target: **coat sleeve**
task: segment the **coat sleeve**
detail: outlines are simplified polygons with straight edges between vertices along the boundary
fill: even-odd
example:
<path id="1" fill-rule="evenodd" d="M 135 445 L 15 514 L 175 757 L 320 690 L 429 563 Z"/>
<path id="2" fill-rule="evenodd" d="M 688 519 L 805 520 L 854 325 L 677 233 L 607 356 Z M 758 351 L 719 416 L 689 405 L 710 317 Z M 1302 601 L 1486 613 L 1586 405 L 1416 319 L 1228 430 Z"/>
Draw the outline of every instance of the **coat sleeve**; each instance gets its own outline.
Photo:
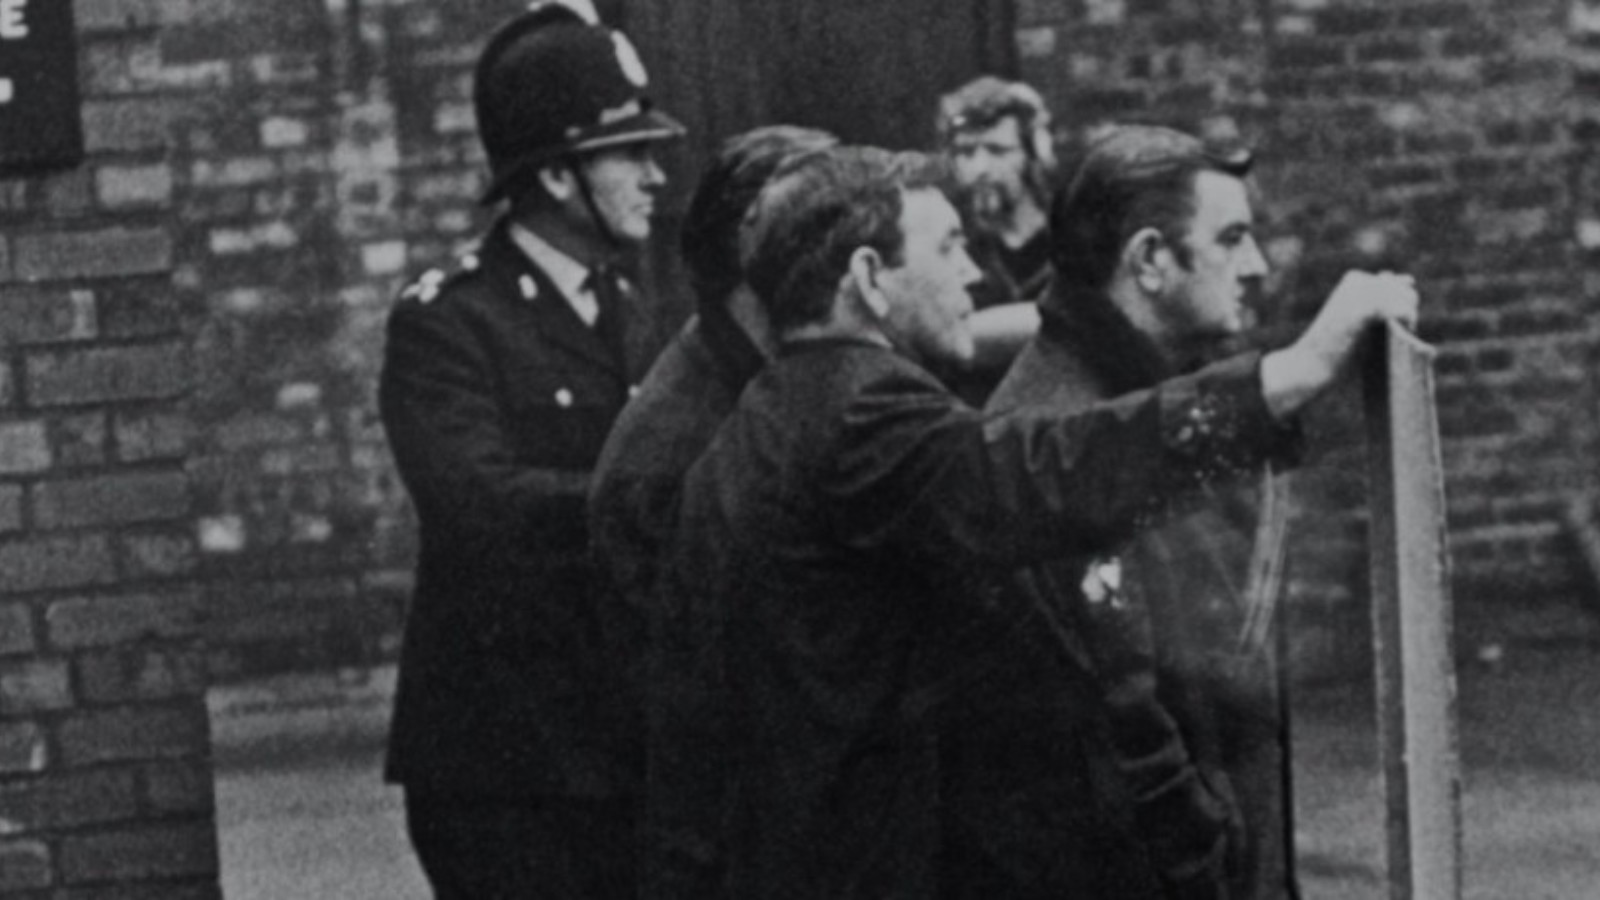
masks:
<path id="1" fill-rule="evenodd" d="M 450 522 L 459 541 L 486 542 L 556 536 L 573 522 L 582 527 L 588 472 L 532 466 L 520 459 L 505 426 L 505 404 L 488 341 L 475 330 L 466 316 L 446 308 L 448 297 L 429 304 L 402 300 L 390 317 L 379 394 L 381 416 L 403 480 L 423 519 Z"/>
<path id="2" fill-rule="evenodd" d="M 1261 396 L 1257 355 L 1248 354 L 1144 391 L 1072 412 L 1049 406 L 1028 406 L 986 416 L 909 379 L 889 380 L 863 393 L 849 411 L 837 467 L 827 477 L 836 532 L 858 548 L 895 548 L 917 566 L 963 569 L 978 561 L 1004 570 L 1077 551 L 1116 546 L 1141 529 L 1162 520 L 1203 487 L 1254 470 L 1269 460 L 1293 460 L 1299 449 L 1298 430 L 1273 420 Z"/>

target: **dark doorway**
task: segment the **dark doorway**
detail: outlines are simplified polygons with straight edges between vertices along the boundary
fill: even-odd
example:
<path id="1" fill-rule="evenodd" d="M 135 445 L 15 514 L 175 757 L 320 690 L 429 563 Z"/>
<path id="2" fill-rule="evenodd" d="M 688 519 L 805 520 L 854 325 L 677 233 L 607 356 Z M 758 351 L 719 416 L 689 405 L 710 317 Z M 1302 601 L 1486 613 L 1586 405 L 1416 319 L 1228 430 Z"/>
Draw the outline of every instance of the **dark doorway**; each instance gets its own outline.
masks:
<path id="1" fill-rule="evenodd" d="M 982 73 L 1015 74 L 1012 0 L 697 0 L 610 0 L 600 4 L 602 14 L 623 27 L 637 44 L 651 71 L 656 102 L 686 123 L 691 133 L 675 161 L 670 210 L 681 210 L 696 175 L 721 139 L 761 124 L 787 123 L 828 129 L 848 142 L 871 143 L 897 149 L 925 149 L 932 145 L 937 96 Z M 671 212 L 653 269 L 663 273 L 676 268 Z"/>

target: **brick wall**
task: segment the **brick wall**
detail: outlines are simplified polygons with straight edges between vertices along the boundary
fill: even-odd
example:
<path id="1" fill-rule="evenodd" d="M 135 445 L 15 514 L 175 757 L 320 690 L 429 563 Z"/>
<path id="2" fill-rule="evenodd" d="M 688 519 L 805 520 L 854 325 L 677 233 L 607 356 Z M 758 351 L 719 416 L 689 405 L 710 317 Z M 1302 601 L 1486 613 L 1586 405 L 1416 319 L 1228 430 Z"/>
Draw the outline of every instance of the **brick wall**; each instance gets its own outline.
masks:
<path id="1" fill-rule="evenodd" d="M 1285 0 L 1207 3 L 1172 0 L 1086 0 L 1082 3 L 1022 3 L 1018 34 L 1024 76 L 1046 88 L 1072 141 L 1104 119 L 1145 118 L 1194 128 L 1238 131 L 1259 148 L 1265 244 L 1275 267 L 1267 318 L 1300 322 L 1313 310 L 1344 266 L 1360 261 L 1394 261 L 1418 275 L 1424 295 L 1424 336 L 1441 348 L 1437 366 L 1456 595 L 1464 643 L 1595 633 L 1579 599 L 1592 592 L 1560 521 L 1563 506 L 1594 489 L 1594 303 L 1586 286 L 1580 220 L 1594 221 L 1581 189 L 1593 181 L 1592 138 L 1573 126 L 1586 105 L 1574 94 L 1600 25 L 1588 4 L 1564 2 Z M 1348 664 L 1364 617 L 1364 479 L 1358 404 L 1351 391 L 1319 409 L 1312 433 L 1324 449 L 1312 470 L 1296 479 L 1301 504 L 1293 562 L 1302 659 L 1313 667 Z"/>
<path id="2" fill-rule="evenodd" d="M 405 277 L 448 257 L 483 225 L 481 155 L 472 131 L 468 73 L 483 34 L 522 0 L 80 0 L 87 128 L 124 148 L 71 175 L 0 190 L 0 214 L 22 218 L 40 202 L 80 220 L 54 234 L 17 233 L 0 259 L 11 279 L 46 278 L 6 297 L 19 314 L 0 317 L 0 339 L 39 348 L 0 373 L 0 402 L 98 403 L 116 412 L 0 422 L 0 528 L 86 529 L 88 517 L 188 516 L 188 526 L 147 528 L 116 545 L 115 565 L 194 579 L 202 588 L 210 669 L 221 678 L 274 668 L 370 662 L 393 653 L 409 579 L 415 527 L 376 422 L 372 397 L 387 305 Z M 1242 133 L 1258 146 L 1268 251 L 1277 266 L 1269 321 L 1303 319 L 1349 260 L 1399 256 L 1425 280 L 1429 338 L 1438 343 L 1458 595 L 1470 640 L 1587 632 L 1572 597 L 1586 586 L 1558 514 L 1570 495 L 1591 489 L 1594 333 L 1585 267 L 1598 257 L 1600 218 L 1582 197 L 1597 178 L 1582 88 L 1596 81 L 1599 16 L 1565 0 L 1405 2 L 1333 0 L 1017 0 L 1020 73 L 1046 91 L 1069 144 L 1100 122 L 1132 117 Z M 1325 403 L 1314 425 L 1325 454 L 1299 483 L 1295 600 L 1309 658 L 1338 669 L 1364 619 L 1362 466 L 1353 396 Z M 33 569 L 120 578 L 81 546 L 30 534 L 44 552 L 0 549 L 0 561 L 28 558 Z M 175 412 L 162 386 L 193 378 L 192 403 Z M 696 96 L 662 96 L 664 107 L 687 110 Z M 34 495 L 27 483 L 48 473 L 53 484 Z M 632 3 L 606 4 L 626 24 Z M 651 35 L 634 35 L 649 62 Z M 152 229 L 157 212 L 176 222 Z"/>
<path id="3" fill-rule="evenodd" d="M 192 383 L 189 295 L 173 279 L 183 257 L 166 123 L 190 98 L 182 84 L 142 89 L 99 76 L 108 49 L 146 41 L 159 26 L 154 4 L 80 0 L 77 11 L 88 158 L 79 168 L 46 176 L 0 178 L 0 897 L 219 897 L 203 655 L 199 648 L 204 606 L 195 581 L 192 486 L 185 466 L 192 431 L 184 403 Z"/>
<path id="4" fill-rule="evenodd" d="M 524 5 L 516 2 L 374 4 L 235 0 L 226 9 L 165 28 L 154 51 L 133 47 L 115 69 L 133 71 L 155 56 L 144 76 L 154 80 L 199 79 L 208 84 L 208 99 L 177 124 L 174 180 L 189 262 L 181 275 L 203 298 L 206 316 L 197 336 L 196 446 L 192 461 L 200 568 L 212 587 L 209 631 L 212 671 L 222 678 L 291 666 L 358 664 L 392 655 L 409 581 L 415 527 L 376 419 L 374 393 L 387 305 L 408 277 L 449 257 L 482 226 L 480 157 L 472 124 L 466 76 L 478 44 L 493 23 Z M 236 28 L 240 15 L 254 27 Z"/>

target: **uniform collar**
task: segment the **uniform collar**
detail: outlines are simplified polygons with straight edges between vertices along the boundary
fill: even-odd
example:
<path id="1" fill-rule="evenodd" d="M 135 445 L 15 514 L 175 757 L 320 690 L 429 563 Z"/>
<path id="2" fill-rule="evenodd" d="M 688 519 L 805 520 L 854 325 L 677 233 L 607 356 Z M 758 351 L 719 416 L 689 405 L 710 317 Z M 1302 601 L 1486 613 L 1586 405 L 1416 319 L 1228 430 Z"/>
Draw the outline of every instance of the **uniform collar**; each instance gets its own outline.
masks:
<path id="1" fill-rule="evenodd" d="M 513 221 L 508 224 L 507 233 L 511 241 L 539 268 L 546 274 L 562 295 L 569 302 L 588 293 L 587 280 L 591 271 L 588 267 L 553 246 L 521 223 Z"/>

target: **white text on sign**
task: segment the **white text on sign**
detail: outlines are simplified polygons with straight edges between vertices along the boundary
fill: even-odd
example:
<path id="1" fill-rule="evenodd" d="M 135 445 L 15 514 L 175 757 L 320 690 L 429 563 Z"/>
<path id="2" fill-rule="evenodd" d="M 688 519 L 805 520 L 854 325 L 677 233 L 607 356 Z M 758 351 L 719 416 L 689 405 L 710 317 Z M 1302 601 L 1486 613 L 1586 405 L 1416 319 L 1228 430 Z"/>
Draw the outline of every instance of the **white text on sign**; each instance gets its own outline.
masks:
<path id="1" fill-rule="evenodd" d="M 26 38 L 30 32 L 25 17 L 28 0 L 0 0 L 0 40 L 16 40 Z"/>

